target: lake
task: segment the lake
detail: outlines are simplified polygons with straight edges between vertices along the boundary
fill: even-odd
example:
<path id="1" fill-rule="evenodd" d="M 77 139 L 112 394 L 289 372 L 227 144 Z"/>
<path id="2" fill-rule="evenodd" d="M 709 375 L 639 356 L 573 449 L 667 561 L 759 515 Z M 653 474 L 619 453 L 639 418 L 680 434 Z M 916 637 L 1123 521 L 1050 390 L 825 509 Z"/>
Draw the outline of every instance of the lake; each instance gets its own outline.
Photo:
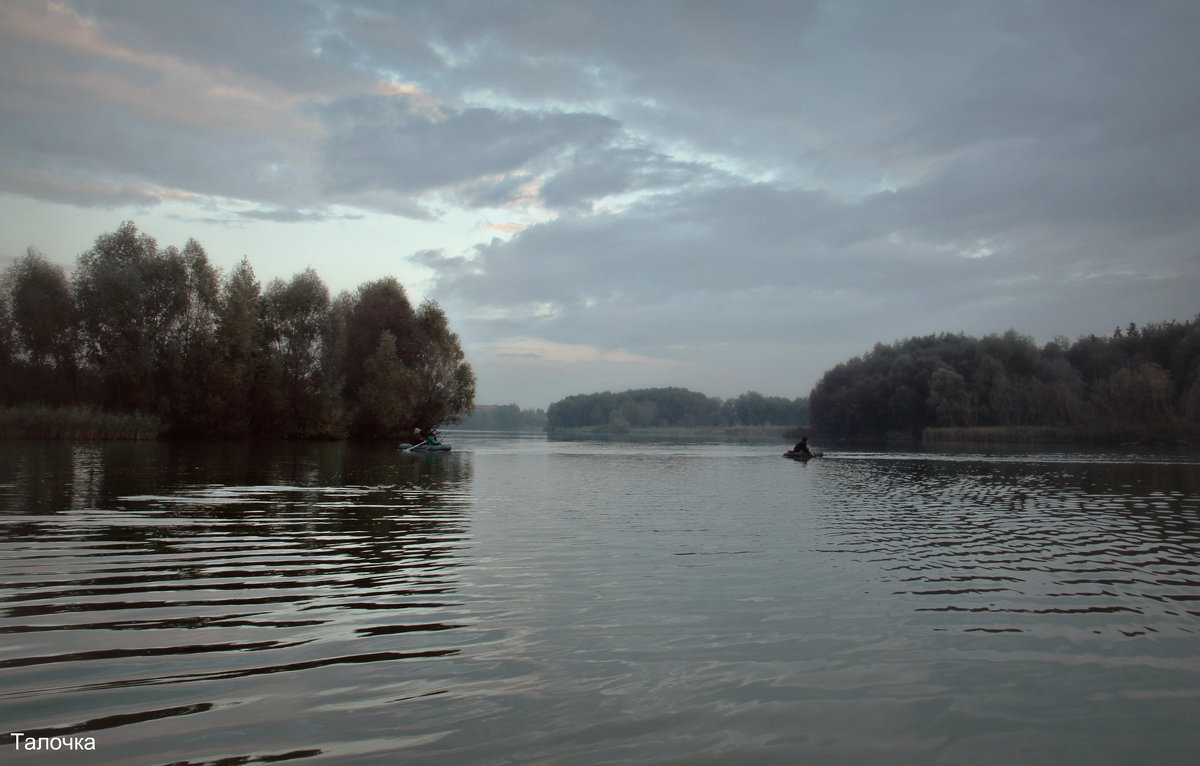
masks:
<path id="1" fill-rule="evenodd" d="M 875 451 L 849 445 L 805 465 L 780 457 L 787 445 L 603 443 L 463 432 L 446 434 L 454 453 L 404 456 L 392 446 L 353 444 L 0 443 L 0 741 L 5 763 L 204 764 L 911 764 L 1187 764 L 1200 763 L 1200 456 L 1170 453 Z M 95 751 L 46 747 L 89 739 Z"/>

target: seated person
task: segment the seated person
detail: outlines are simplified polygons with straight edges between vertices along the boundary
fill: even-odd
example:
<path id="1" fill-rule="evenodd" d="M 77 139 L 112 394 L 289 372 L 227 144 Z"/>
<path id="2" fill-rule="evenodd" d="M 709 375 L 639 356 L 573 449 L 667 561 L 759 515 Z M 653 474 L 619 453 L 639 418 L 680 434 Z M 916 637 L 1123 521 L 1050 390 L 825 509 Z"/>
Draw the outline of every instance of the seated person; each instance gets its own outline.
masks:
<path id="1" fill-rule="evenodd" d="M 808 446 L 808 438 L 805 436 L 799 441 L 791 451 L 792 454 L 808 457 L 812 457 L 813 454 Z"/>

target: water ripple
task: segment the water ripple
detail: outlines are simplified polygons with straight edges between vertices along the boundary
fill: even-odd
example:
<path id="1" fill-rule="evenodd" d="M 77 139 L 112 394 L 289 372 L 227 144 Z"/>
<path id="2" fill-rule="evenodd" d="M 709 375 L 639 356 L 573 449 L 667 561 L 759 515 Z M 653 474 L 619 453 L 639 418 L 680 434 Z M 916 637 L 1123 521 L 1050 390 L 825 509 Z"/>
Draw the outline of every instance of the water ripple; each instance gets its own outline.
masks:
<path id="1" fill-rule="evenodd" d="M 828 528 L 822 550 L 881 565 L 882 581 L 894 596 L 911 598 L 914 613 L 962 614 L 967 619 L 944 623 L 937 628 L 1000 632 L 1072 633 L 1081 627 L 1078 620 L 1060 624 L 1049 618 L 1059 615 L 1094 615 L 1086 625 L 1094 633 L 1129 637 L 1167 632 L 1194 634 L 1199 630 L 1191 604 L 1199 599 L 1200 500 L 1187 492 L 1158 490 L 1147 487 L 1145 465 L 1123 473 L 1118 465 L 1042 465 L 1041 470 L 1013 469 L 991 459 L 974 464 L 955 461 L 952 470 L 931 461 L 895 461 L 873 458 L 837 463 L 855 470 L 831 471 L 825 479 L 853 484 L 851 492 L 830 493 L 834 501 L 821 511 Z M 1168 463 L 1167 471 L 1182 468 Z"/>
<path id="2" fill-rule="evenodd" d="M 103 763 L 222 766 L 295 760 L 335 764 L 418 763 L 996 763 L 1190 766 L 1200 750 L 1197 637 L 1200 621 L 1200 482 L 1194 462 L 1077 458 L 845 453 L 804 465 L 781 460 L 774 446 L 637 447 L 501 440 L 473 458 L 406 460 L 377 447 L 284 445 L 263 460 L 239 445 L 47 446 L 18 450 L 0 473 L 0 717 L 28 737 L 96 736 Z M 56 488 L 44 489 L 45 465 L 22 474 L 10 466 L 58 454 L 64 472 Z"/>
<path id="3" fill-rule="evenodd" d="M 255 700 L 260 679 L 288 677 L 299 688 L 324 689 L 320 696 L 344 696 L 337 684 L 315 678 L 334 672 L 357 685 L 372 681 L 357 671 L 400 663 L 423 663 L 461 653 L 454 636 L 471 624 L 454 595 L 467 534 L 465 510 L 471 500 L 460 489 L 401 486 L 310 486 L 254 484 L 186 487 L 175 493 L 126 493 L 106 499 L 104 506 L 66 509 L 53 515 L 0 515 L 4 557 L 0 561 L 0 632 L 8 637 L 0 649 L 1 705 L 10 727 L 29 736 L 62 737 L 86 732 L 112 744 L 152 723 L 168 732 L 167 721 L 198 721 L 187 728 L 225 726 L 231 711 Z M 377 704 L 445 692 L 415 679 L 382 682 Z M 318 756 L 326 747 L 237 757 L 246 763 Z M 259 709 L 259 726 L 287 727 L 287 716 Z M 117 702 L 120 690 L 145 689 L 133 707 Z M 85 717 L 98 695 L 106 695 L 106 715 Z M 49 701 L 57 712 L 53 726 L 39 713 Z M 168 751 L 160 740 L 153 750 Z"/>

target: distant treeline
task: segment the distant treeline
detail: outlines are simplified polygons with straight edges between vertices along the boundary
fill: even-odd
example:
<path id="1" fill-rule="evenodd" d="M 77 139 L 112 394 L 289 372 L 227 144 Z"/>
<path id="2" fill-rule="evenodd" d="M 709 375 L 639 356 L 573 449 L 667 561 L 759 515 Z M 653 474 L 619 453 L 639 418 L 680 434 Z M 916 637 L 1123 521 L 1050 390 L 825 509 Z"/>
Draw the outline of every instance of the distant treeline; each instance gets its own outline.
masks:
<path id="1" fill-rule="evenodd" d="M 1071 342 L 1061 337 L 1039 348 L 1031 339 L 1012 331 L 979 339 L 960 334 L 942 334 L 908 339 L 889 345 L 879 344 L 869 353 L 841 364 L 826 372 L 811 393 L 812 426 L 821 435 L 836 437 L 875 437 L 898 434 L 915 435 L 925 428 L 1020 427 L 1062 427 L 1061 433 L 1193 432 L 1200 423 L 1200 318 L 1192 322 L 1167 322 L 1140 328 L 1132 324 L 1109 337 L 1087 336 Z"/>
<path id="2" fill-rule="evenodd" d="M 540 408 L 525 411 L 514 403 L 503 405 L 477 405 L 472 413 L 461 421 L 460 427 L 466 429 L 514 431 L 545 430 L 547 419 L 546 411 Z"/>
<path id="3" fill-rule="evenodd" d="M 735 398 L 724 400 L 682 388 L 670 387 L 575 395 L 551 404 L 547 411 L 547 424 L 549 429 L 607 426 L 617 428 L 744 426 L 801 426 L 808 424 L 808 401 L 802 398 L 790 400 L 782 397 L 768 397 L 756 392 L 747 392 Z"/>
<path id="4" fill-rule="evenodd" d="M 99 235 L 93 248 L 79 256 L 72 276 L 33 249 L 7 269 L 0 280 L 0 404 L 36 412 L 39 406 L 146 415 L 159 419 L 170 434 L 230 437 L 258 436 L 316 438 L 405 436 L 415 427 L 428 428 L 470 412 L 476 380 L 440 307 L 430 300 L 413 309 L 400 282 L 387 277 L 333 297 L 317 273 L 309 268 L 286 281 L 277 279 L 263 288 L 246 259 L 224 276 L 211 265 L 201 245 L 190 239 L 183 249 L 158 247 L 157 242 L 126 221 L 115 232 Z"/>

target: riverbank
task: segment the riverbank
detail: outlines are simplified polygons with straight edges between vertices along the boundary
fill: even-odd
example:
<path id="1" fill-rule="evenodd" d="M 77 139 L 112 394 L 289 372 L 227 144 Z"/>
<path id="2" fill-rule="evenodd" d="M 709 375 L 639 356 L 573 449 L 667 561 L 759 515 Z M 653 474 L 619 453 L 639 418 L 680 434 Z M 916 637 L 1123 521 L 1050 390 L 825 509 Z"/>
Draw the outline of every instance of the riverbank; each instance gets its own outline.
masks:
<path id="1" fill-rule="evenodd" d="M 151 440 L 158 439 L 163 432 L 163 425 L 157 417 L 147 415 L 110 413 L 75 407 L 54 408 L 42 406 L 0 407 L 0 439 L 17 440 L 21 439 L 40 440 Z"/>

